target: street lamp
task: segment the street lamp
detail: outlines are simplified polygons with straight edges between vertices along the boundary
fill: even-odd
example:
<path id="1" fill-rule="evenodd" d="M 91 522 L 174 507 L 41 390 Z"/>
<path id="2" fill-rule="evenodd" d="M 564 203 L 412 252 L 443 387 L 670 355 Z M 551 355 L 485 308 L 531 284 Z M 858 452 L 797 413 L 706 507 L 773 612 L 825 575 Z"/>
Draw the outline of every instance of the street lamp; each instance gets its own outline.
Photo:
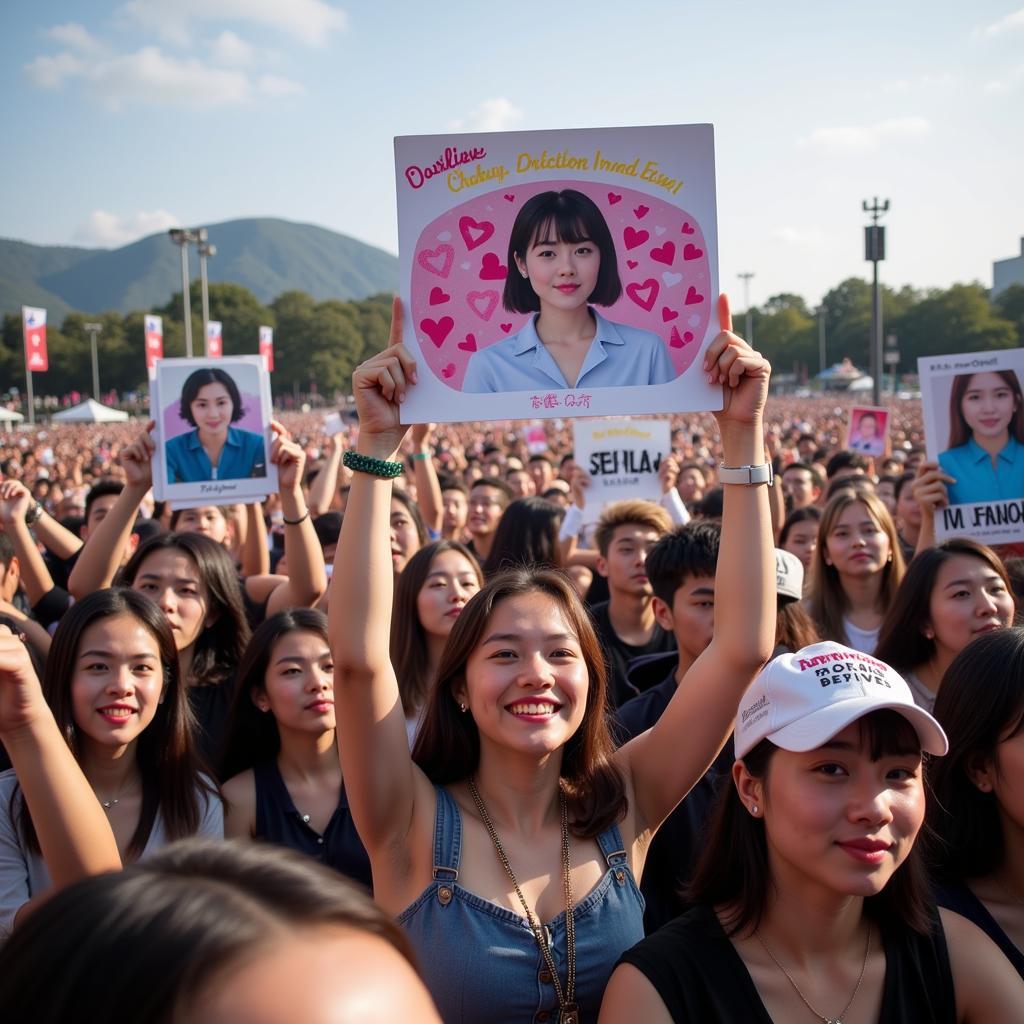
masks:
<path id="1" fill-rule="evenodd" d="M 737 275 L 743 282 L 744 290 L 744 301 L 746 313 L 746 334 L 745 339 L 752 347 L 753 343 L 752 312 L 751 314 L 749 295 L 749 282 L 756 275 L 752 272 L 742 272 Z"/>
<path id="2" fill-rule="evenodd" d="M 191 358 L 193 354 L 189 286 L 189 278 L 187 248 L 190 243 L 199 241 L 198 232 L 192 230 L 177 228 L 169 229 L 169 236 L 172 242 L 180 247 L 183 301 L 183 315 L 185 331 L 186 357 Z"/>
<path id="3" fill-rule="evenodd" d="M 878 276 L 878 263 L 885 259 L 885 229 L 878 224 L 882 215 L 888 211 L 890 204 L 888 198 L 880 203 L 876 196 L 871 205 L 866 201 L 861 202 L 863 211 L 871 214 L 873 224 L 865 228 L 865 258 L 873 263 L 872 322 L 870 353 L 870 372 L 873 379 L 873 401 L 875 406 L 879 406 L 881 401 L 881 376 L 883 372 L 882 347 L 882 312 Z"/>
<path id="4" fill-rule="evenodd" d="M 208 354 L 206 349 L 208 334 L 209 311 L 208 290 L 208 282 L 206 260 L 215 256 L 217 252 L 216 246 L 207 242 L 207 229 L 202 228 L 197 231 L 198 239 L 198 250 L 200 263 L 202 310 L 204 349 L 204 355 Z"/>
<path id="5" fill-rule="evenodd" d="M 821 374 L 826 370 L 826 329 L 825 318 L 827 309 L 823 302 L 816 310 L 818 325 L 819 359 Z"/>
<path id="6" fill-rule="evenodd" d="M 98 361 L 97 335 L 102 332 L 103 326 L 101 323 L 90 322 L 83 324 L 83 329 L 90 335 L 91 341 L 92 372 L 93 384 L 93 397 L 95 401 L 100 402 Z"/>

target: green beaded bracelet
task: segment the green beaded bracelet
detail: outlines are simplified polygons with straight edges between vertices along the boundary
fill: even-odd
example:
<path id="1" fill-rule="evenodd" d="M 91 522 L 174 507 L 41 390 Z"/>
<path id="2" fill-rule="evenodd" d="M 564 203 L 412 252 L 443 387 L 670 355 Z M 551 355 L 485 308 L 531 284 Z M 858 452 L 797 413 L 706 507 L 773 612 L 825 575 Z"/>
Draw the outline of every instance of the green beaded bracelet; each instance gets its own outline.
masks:
<path id="1" fill-rule="evenodd" d="M 364 455 L 348 449 L 343 455 L 343 464 L 353 471 L 365 473 L 387 479 L 393 479 L 401 475 L 405 469 L 403 463 L 384 460 Z"/>

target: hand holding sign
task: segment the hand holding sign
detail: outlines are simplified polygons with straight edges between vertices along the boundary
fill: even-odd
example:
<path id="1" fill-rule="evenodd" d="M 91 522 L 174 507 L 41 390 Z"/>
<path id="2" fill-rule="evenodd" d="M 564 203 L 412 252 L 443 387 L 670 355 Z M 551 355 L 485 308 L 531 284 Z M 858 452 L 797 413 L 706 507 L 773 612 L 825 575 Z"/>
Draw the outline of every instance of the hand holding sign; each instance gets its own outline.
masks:
<path id="1" fill-rule="evenodd" d="M 744 340 L 732 332 L 732 321 L 728 297 L 723 293 L 719 296 L 718 309 L 720 332 L 708 349 L 703 363 L 709 385 L 722 384 L 724 388 L 724 402 L 722 410 L 714 414 L 721 429 L 728 424 L 751 424 L 760 422 L 767 397 L 771 368 L 769 363 Z"/>
<path id="2" fill-rule="evenodd" d="M 151 436 L 156 424 L 152 419 L 148 424 L 145 431 L 137 440 L 125 447 L 120 456 L 121 464 L 125 471 L 127 485 L 144 493 L 152 487 L 152 457 L 155 450 L 155 444 Z"/>

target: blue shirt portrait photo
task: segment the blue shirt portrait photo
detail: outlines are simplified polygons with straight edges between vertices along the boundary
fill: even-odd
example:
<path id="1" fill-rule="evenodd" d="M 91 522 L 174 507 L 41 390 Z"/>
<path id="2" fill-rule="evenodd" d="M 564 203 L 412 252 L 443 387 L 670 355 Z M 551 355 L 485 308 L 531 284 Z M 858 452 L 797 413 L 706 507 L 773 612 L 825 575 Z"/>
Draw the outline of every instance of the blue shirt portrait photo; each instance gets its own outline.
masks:
<path id="1" fill-rule="evenodd" d="M 262 435 L 235 427 L 230 427 L 216 467 L 212 466 L 211 461 L 199 438 L 199 430 L 193 430 L 167 441 L 165 449 L 168 483 L 186 483 L 215 480 L 225 480 L 262 477 L 266 476 L 266 463 L 265 442 Z"/>

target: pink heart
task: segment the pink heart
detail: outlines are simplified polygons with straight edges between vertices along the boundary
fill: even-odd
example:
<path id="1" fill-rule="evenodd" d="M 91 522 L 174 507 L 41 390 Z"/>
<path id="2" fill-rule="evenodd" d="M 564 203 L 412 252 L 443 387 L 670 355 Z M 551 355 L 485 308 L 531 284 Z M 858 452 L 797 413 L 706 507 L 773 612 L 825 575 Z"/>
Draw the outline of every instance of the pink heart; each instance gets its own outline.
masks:
<path id="1" fill-rule="evenodd" d="M 441 369 L 443 379 L 450 379 L 456 373 L 456 368 L 453 363 L 449 363 Z"/>
<path id="2" fill-rule="evenodd" d="M 688 222 L 684 222 L 682 226 L 682 233 L 688 235 L 693 234 L 695 230 L 692 225 Z"/>
<path id="3" fill-rule="evenodd" d="M 675 246 L 673 242 L 667 241 L 663 246 L 653 248 L 650 253 L 652 260 L 671 266 L 674 259 L 675 253 Z"/>
<path id="4" fill-rule="evenodd" d="M 704 301 L 704 296 L 698 293 L 695 287 L 691 285 L 688 290 L 685 300 L 685 304 L 698 304 Z"/>
<path id="5" fill-rule="evenodd" d="M 502 323 L 499 325 L 503 333 L 507 334 L 511 331 L 512 325 L 511 323 Z"/>
<path id="6" fill-rule="evenodd" d="M 468 304 L 475 314 L 485 321 L 489 321 L 497 306 L 499 298 L 498 292 L 493 290 L 473 291 L 467 293 L 466 298 Z"/>
<path id="7" fill-rule="evenodd" d="M 634 283 L 627 285 L 626 292 L 629 298 L 646 311 L 651 311 L 656 300 L 659 290 L 659 285 L 656 279 L 646 279 L 642 284 Z"/>
<path id="8" fill-rule="evenodd" d="M 420 329 L 427 335 L 437 348 L 440 348 L 453 328 L 454 322 L 453 318 L 449 316 L 444 316 L 440 320 L 436 321 L 430 318 L 424 318 L 420 323 Z"/>
<path id="9" fill-rule="evenodd" d="M 669 322 L 679 317 L 679 312 L 666 306 L 662 308 L 662 316 L 663 322 Z"/>
<path id="10" fill-rule="evenodd" d="M 443 244 L 433 250 L 425 249 L 420 251 L 417 256 L 417 261 L 423 269 L 442 278 L 448 278 L 455 256 L 454 248 L 447 244 Z"/>
<path id="11" fill-rule="evenodd" d="M 468 249 L 472 250 L 487 241 L 494 234 L 494 224 L 488 221 L 478 221 L 467 215 L 463 215 L 459 221 L 459 229 Z"/>
<path id="12" fill-rule="evenodd" d="M 635 269 L 638 265 L 638 261 L 631 259 L 627 259 L 627 266 L 631 269 Z"/>
<path id="13" fill-rule="evenodd" d="M 703 250 L 691 243 L 687 243 L 684 247 L 683 254 L 683 259 L 688 261 L 689 260 L 698 259 L 704 255 Z"/>
<path id="14" fill-rule="evenodd" d="M 480 279 L 485 280 L 503 280 L 507 277 L 508 269 L 505 265 L 501 264 L 499 257 L 494 253 L 489 252 L 483 256 L 482 265 L 479 274 Z"/>
<path id="15" fill-rule="evenodd" d="M 509 202 L 513 202 L 515 198 L 514 194 L 504 194 L 503 198 Z"/>
<path id="16" fill-rule="evenodd" d="M 615 205 L 620 202 L 622 198 L 622 194 L 617 194 L 613 192 L 609 192 L 607 195 L 608 201 L 610 205 Z"/>
<path id="17" fill-rule="evenodd" d="M 438 286 L 434 286 L 431 290 L 429 297 L 429 304 L 432 305 L 442 304 L 449 301 L 451 296 L 443 291 L 443 289 Z"/>
<path id="18" fill-rule="evenodd" d="M 465 341 L 459 342 L 457 347 L 461 350 L 471 352 L 475 352 L 477 348 L 475 336 L 472 332 L 466 335 Z"/>
<path id="19" fill-rule="evenodd" d="M 633 211 L 637 219 L 642 219 L 649 212 L 649 208 L 645 205 L 641 204 Z"/>
<path id="20" fill-rule="evenodd" d="M 649 233 L 644 229 L 637 230 L 628 225 L 624 230 L 623 236 L 625 245 L 628 250 L 634 249 L 647 241 L 649 237 Z"/>
<path id="21" fill-rule="evenodd" d="M 692 341 L 694 336 L 691 331 L 685 331 L 682 337 L 681 337 L 677 328 L 673 325 L 670 335 L 670 345 L 674 348 L 681 348 Z"/>

